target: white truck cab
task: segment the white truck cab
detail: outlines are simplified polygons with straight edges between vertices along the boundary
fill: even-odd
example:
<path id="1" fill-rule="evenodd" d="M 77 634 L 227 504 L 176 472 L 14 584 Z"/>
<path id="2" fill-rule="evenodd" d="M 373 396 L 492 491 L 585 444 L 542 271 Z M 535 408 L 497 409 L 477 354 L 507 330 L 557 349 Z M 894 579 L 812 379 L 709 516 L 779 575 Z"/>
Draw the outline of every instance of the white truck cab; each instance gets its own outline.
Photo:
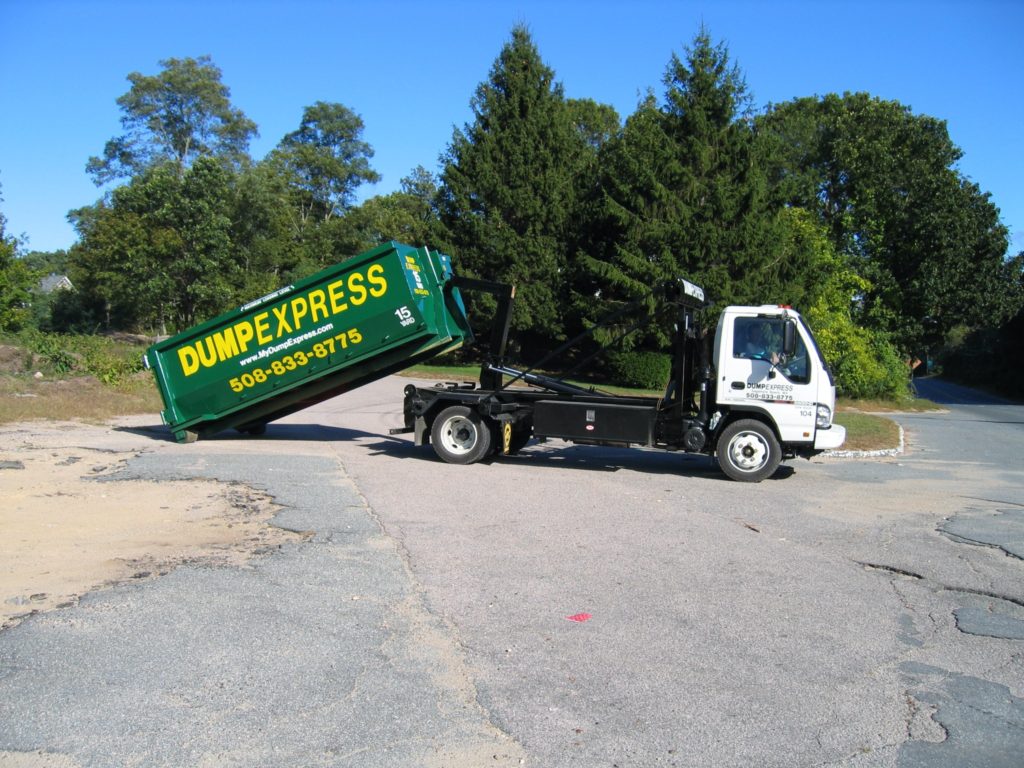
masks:
<path id="1" fill-rule="evenodd" d="M 785 306 L 728 306 L 720 317 L 714 341 L 715 400 L 718 417 L 729 420 L 718 440 L 719 461 L 727 472 L 760 473 L 770 462 L 777 465 L 770 439 L 750 424 L 732 434 L 724 434 L 732 423 L 759 421 L 773 427 L 779 447 L 784 455 L 808 455 L 839 447 L 845 439 L 845 428 L 832 422 L 836 402 L 834 380 L 809 328 L 797 311 Z"/>

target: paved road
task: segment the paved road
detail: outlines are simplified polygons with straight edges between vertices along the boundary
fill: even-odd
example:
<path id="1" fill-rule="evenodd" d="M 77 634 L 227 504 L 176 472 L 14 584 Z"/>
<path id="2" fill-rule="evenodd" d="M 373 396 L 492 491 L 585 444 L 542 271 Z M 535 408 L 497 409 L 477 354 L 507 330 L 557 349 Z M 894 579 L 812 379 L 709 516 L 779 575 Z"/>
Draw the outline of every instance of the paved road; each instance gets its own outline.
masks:
<path id="1" fill-rule="evenodd" d="M 919 396 L 939 404 L 963 406 L 984 405 L 1014 405 L 1011 401 L 991 394 L 940 379 L 935 376 L 914 379 L 915 388 Z"/>
<path id="2" fill-rule="evenodd" d="M 388 379 L 271 426 L 263 440 L 217 439 L 179 447 L 148 433 L 124 435 L 147 446 L 122 477 L 211 477 L 265 487 L 287 507 L 276 521 L 312 537 L 243 569 L 183 568 L 167 578 L 99 593 L 74 608 L 33 619 L 0 636 L 0 751 L 45 750 L 52 765 L 485 766 L 1020 766 L 1024 738 L 1024 407 L 1009 405 L 950 406 L 949 414 L 903 416 L 909 451 L 892 459 L 796 461 L 759 486 L 728 482 L 705 458 L 549 444 L 530 446 L 520 456 L 467 467 L 448 466 L 386 430 L 398 423 L 402 379 Z"/>

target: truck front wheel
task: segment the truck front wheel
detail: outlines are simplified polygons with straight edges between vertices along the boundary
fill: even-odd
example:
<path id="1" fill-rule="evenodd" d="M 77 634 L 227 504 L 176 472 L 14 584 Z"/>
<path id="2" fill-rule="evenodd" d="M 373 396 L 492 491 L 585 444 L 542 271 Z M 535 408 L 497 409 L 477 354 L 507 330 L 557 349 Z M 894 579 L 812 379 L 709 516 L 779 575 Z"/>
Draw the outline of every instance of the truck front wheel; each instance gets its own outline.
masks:
<path id="1" fill-rule="evenodd" d="M 781 461 L 781 448 L 772 430 L 762 422 L 751 419 L 737 420 L 725 427 L 718 441 L 717 448 L 718 463 L 727 476 L 735 480 L 750 482 L 758 482 L 774 474 Z"/>
<path id="2" fill-rule="evenodd" d="M 461 464 L 471 464 L 485 457 L 490 452 L 492 443 L 492 431 L 478 414 L 466 406 L 452 406 L 443 410 L 436 418 L 431 429 L 431 443 L 437 455 L 448 463 Z"/>

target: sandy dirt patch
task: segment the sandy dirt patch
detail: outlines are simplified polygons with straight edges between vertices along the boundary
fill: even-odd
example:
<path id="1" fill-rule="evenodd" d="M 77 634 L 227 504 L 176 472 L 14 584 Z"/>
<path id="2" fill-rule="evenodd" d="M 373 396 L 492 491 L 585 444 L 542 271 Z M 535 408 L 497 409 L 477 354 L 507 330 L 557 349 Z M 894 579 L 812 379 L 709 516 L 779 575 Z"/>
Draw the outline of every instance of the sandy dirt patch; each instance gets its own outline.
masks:
<path id="1" fill-rule="evenodd" d="M 12 626 L 31 613 L 72 605 L 85 592 L 126 581 L 159 577 L 182 563 L 241 565 L 253 555 L 295 539 L 296 535 L 267 524 L 276 509 L 267 496 L 242 486 L 203 480 L 158 483 L 114 480 L 110 478 L 131 456 L 166 445 L 140 435 L 107 427 L 70 423 L 37 422 L 0 427 L 0 627 Z"/>

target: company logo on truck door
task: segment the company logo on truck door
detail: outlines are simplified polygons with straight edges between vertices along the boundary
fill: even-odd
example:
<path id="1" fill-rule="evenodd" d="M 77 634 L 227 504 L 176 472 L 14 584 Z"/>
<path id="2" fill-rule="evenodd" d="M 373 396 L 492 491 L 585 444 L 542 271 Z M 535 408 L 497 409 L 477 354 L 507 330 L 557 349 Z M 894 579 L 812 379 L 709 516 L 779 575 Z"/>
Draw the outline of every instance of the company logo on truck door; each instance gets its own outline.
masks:
<path id="1" fill-rule="evenodd" d="M 344 313 L 352 306 L 360 306 L 370 299 L 382 298 L 389 289 L 382 264 L 373 264 L 364 272 L 354 272 L 325 286 L 294 297 L 248 319 L 241 320 L 231 326 L 207 335 L 177 350 L 184 376 L 191 376 L 203 368 L 208 368 L 247 353 L 255 341 L 256 348 L 270 344 L 288 335 L 302 331 L 312 325 Z"/>
<path id="2" fill-rule="evenodd" d="M 745 398 L 749 400 L 759 400 L 778 403 L 792 403 L 794 400 L 794 387 L 790 384 L 755 382 L 748 382 L 746 387 Z"/>

